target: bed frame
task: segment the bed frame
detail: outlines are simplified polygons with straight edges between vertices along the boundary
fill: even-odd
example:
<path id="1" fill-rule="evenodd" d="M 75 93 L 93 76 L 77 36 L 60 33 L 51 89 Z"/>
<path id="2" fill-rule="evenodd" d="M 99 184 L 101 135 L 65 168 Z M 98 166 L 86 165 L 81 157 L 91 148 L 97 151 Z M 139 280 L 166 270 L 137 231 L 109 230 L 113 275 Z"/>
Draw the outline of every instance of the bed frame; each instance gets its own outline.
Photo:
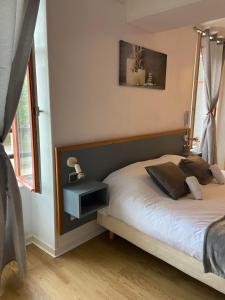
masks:
<path id="1" fill-rule="evenodd" d="M 171 247 L 164 243 L 141 232 L 129 225 L 111 216 L 107 216 L 99 212 L 98 211 L 97 222 L 98 224 L 110 231 L 111 238 L 113 237 L 112 232 L 123 238 L 147 252 L 156 257 L 162 260 L 183 272 L 207 285 L 225 294 L 225 280 L 218 276 L 211 273 L 204 273 L 203 268 L 203 264 L 196 259 L 182 252 Z"/>
<path id="2" fill-rule="evenodd" d="M 64 212 L 63 187 L 67 182 L 70 170 L 66 166 L 66 159 L 71 156 L 76 156 L 87 178 L 97 180 L 102 180 L 110 173 L 129 164 L 139 161 L 156 158 L 164 154 L 182 154 L 183 150 L 185 129 L 179 129 L 170 131 L 148 134 L 137 136 L 84 144 L 55 147 L 56 171 L 57 211 L 57 217 L 58 233 L 63 234 L 75 228 L 78 225 L 70 220 L 69 215 Z M 114 233 L 134 244 L 142 249 L 164 261 L 194 278 L 225 294 L 225 280 L 211 273 L 205 274 L 203 271 L 203 266 L 201 262 L 171 247 L 166 244 L 146 235 L 143 233 L 115 218 L 98 213 L 97 218 L 97 223 L 111 232 L 111 238 Z"/>

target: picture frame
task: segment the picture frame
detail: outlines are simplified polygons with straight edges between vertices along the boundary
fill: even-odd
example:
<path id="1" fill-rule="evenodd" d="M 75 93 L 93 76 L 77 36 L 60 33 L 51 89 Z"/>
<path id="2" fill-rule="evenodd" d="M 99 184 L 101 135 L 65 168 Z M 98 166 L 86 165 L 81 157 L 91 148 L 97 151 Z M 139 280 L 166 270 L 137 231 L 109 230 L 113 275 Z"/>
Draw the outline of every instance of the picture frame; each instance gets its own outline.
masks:
<path id="1" fill-rule="evenodd" d="M 164 90 L 166 86 L 167 55 L 163 53 L 148 49 L 144 47 L 140 46 L 121 40 L 119 42 L 119 85 L 123 86 L 138 87 L 150 89 L 155 89 Z"/>

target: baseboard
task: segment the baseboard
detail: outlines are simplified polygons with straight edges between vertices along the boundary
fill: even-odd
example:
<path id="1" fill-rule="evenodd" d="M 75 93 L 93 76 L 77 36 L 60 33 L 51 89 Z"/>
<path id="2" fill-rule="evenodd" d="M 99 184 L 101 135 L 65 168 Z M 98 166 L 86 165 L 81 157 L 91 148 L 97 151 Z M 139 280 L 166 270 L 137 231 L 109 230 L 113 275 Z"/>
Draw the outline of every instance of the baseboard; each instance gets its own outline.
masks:
<path id="1" fill-rule="evenodd" d="M 26 236 L 25 239 L 25 245 L 27 246 L 31 244 L 32 244 L 32 236 Z"/>
<path id="2" fill-rule="evenodd" d="M 72 231 L 59 237 L 60 243 L 58 240 L 58 246 L 55 252 L 55 256 L 57 257 L 62 255 L 67 252 L 83 244 L 89 240 L 90 240 L 104 232 L 105 230 L 104 228 L 96 224 L 96 220 L 94 220 L 75 229 Z"/>
<path id="3" fill-rule="evenodd" d="M 51 246 L 40 240 L 35 236 L 33 236 L 32 239 L 32 243 L 39 248 L 54 258 L 56 257 L 55 253 L 55 249 L 51 247 Z"/>
<path id="4" fill-rule="evenodd" d="M 83 230 L 84 228 L 82 228 L 71 231 L 63 241 L 59 247 L 55 248 L 55 249 L 35 236 L 30 236 L 26 237 L 25 242 L 26 240 L 26 246 L 33 244 L 43 251 L 49 255 L 54 258 L 58 257 L 71 250 L 77 247 L 91 239 L 99 235 L 105 231 L 105 229 L 104 228 L 97 225 L 93 226 L 92 222 L 91 222 L 86 226 L 91 226 L 93 228 L 86 228 L 87 230 Z M 85 225 L 83 226 L 80 227 L 85 227 Z"/>
<path id="5" fill-rule="evenodd" d="M 49 245 L 39 239 L 35 236 L 28 236 L 30 237 L 26 237 L 25 242 L 26 242 L 26 246 L 31 245 L 29 244 L 33 244 L 43 251 L 49 255 L 54 258 L 56 257 L 55 254 L 55 249 L 53 248 Z"/>

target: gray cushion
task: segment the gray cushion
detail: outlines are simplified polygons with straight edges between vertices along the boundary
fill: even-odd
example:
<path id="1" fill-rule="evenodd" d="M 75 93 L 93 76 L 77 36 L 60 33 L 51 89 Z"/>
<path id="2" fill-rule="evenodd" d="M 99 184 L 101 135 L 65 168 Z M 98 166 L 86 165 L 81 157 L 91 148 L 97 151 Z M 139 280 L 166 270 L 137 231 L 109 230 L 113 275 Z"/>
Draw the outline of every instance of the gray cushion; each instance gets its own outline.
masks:
<path id="1" fill-rule="evenodd" d="M 171 162 L 167 162 L 162 164 L 151 166 L 145 168 L 146 170 L 152 178 L 155 183 L 168 195 L 174 199 L 176 200 L 190 192 L 189 191 L 189 189 L 186 183 L 185 182 L 186 176 L 185 174 L 178 166 Z"/>
<path id="2" fill-rule="evenodd" d="M 211 171 L 209 169 L 209 164 L 199 156 L 198 155 L 194 155 L 192 156 L 188 156 L 190 157 L 181 160 L 179 164 L 179 166 L 187 176 L 195 176 L 198 180 L 200 184 L 205 185 L 211 182 L 213 178 Z"/>

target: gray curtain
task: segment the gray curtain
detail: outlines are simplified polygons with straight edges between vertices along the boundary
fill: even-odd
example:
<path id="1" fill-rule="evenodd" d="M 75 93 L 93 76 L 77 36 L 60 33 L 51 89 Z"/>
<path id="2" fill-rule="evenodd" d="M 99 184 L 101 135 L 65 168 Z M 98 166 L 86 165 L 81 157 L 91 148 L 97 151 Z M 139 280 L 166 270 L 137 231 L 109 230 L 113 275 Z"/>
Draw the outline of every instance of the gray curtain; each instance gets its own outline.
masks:
<path id="1" fill-rule="evenodd" d="M 4 150 L 3 143 L 10 129 L 16 112 L 22 88 L 31 49 L 39 4 L 39 0 L 0 0 L 0 274 L 7 263 L 16 260 L 19 266 L 21 273 L 24 273 L 26 269 L 26 258 L 21 196 L 19 190 L 16 178 L 10 161 Z"/>
<path id="2" fill-rule="evenodd" d="M 207 110 L 207 114 L 204 122 L 202 138 L 201 143 L 201 147 L 202 157 L 206 160 L 211 164 L 217 163 L 216 131 L 216 124 L 214 112 L 216 106 L 218 101 L 221 78 L 222 73 L 223 57 L 223 50 L 224 46 L 223 43 L 217 44 L 216 40 L 211 41 L 208 33 L 205 37 L 202 37 L 202 55 L 204 72 L 205 90 L 205 98 Z"/>

